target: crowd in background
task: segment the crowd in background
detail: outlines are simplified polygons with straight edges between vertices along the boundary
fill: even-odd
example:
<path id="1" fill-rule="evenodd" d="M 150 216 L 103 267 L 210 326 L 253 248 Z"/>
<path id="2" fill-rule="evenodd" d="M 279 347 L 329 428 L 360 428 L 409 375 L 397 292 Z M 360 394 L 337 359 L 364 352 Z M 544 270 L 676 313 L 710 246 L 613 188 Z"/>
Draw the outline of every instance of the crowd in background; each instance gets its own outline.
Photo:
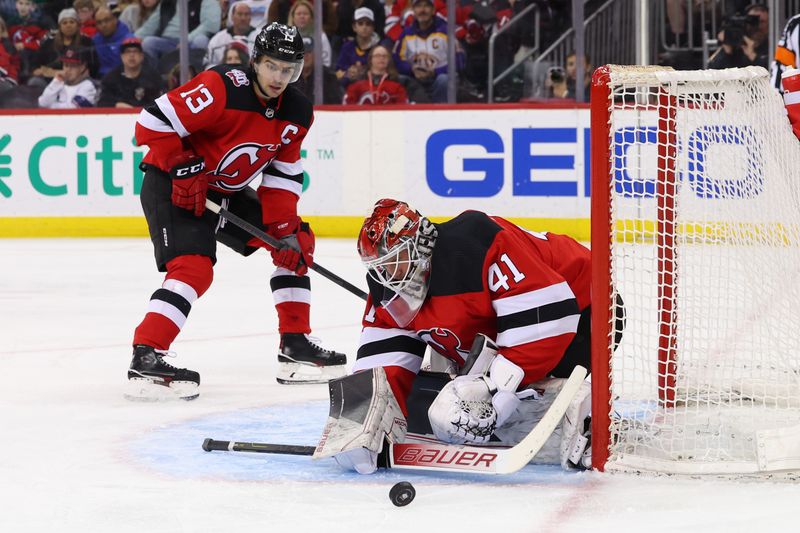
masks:
<path id="1" fill-rule="evenodd" d="M 221 64 L 247 64 L 255 36 L 265 24 L 275 21 L 296 26 L 303 36 L 307 54 L 303 74 L 296 84 L 312 99 L 315 93 L 313 70 L 315 56 L 323 62 L 322 100 L 326 104 L 363 104 L 435 103 L 448 101 L 447 10 L 444 0 L 323 0 L 321 42 L 314 42 L 314 5 L 310 0 L 188 0 L 190 74 Z M 177 0 L 0 0 L 0 108 L 139 107 L 179 84 L 179 17 Z M 534 1 L 545 13 L 539 28 L 553 39 L 569 25 L 568 2 L 553 0 L 466 0 L 458 2 L 455 35 L 457 39 L 458 102 L 479 102 L 485 100 L 489 36 Z M 516 25 L 497 39 L 496 73 L 510 65 L 516 52 L 532 44 L 533 18 Z M 496 89 L 496 101 L 516 101 L 522 97 L 522 69 Z"/>
<path id="2" fill-rule="evenodd" d="M 248 64 L 254 38 L 265 24 L 275 21 L 298 27 L 307 49 L 304 70 L 296 85 L 313 100 L 315 92 L 313 71 L 315 58 L 321 59 L 323 73 L 322 100 L 324 104 L 378 105 L 446 102 L 448 89 L 447 12 L 445 0 L 323 0 L 321 42 L 314 42 L 314 8 L 312 0 L 188 0 L 190 74 L 221 64 Z M 0 108 L 140 107 L 179 83 L 179 17 L 177 0 L 0 0 Z M 533 2 L 538 6 L 538 27 L 532 14 L 498 35 L 495 45 L 495 74 L 505 71 L 524 51 L 533 49 L 536 32 L 542 50 L 571 26 L 570 0 L 457 0 L 456 37 L 457 102 L 482 102 L 487 98 L 488 38 Z M 686 32 L 708 30 L 697 24 L 688 24 L 686 19 L 697 16 L 696 10 L 717 9 L 722 23 L 717 32 L 718 45 L 707 67 L 722 68 L 754 64 L 768 67 L 768 12 L 764 1 L 749 4 L 741 0 L 666 0 L 667 40 L 676 45 L 687 40 Z M 564 64 L 550 68 L 544 81 L 546 98 L 574 98 L 578 59 L 571 53 Z M 494 102 L 522 100 L 524 70 L 521 66 L 494 87 Z M 702 68 L 696 52 L 671 53 L 669 45 L 659 61 L 680 68 Z M 585 4 L 587 15 L 602 2 L 589 0 Z M 589 49 L 583 61 L 587 74 L 592 67 Z"/>

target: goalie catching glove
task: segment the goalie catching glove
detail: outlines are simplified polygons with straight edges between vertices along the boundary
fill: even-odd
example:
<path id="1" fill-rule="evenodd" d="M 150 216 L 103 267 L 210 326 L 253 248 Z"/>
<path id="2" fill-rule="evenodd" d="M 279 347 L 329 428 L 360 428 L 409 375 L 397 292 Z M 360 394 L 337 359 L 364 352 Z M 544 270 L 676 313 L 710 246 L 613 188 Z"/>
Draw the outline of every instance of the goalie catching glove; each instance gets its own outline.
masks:
<path id="1" fill-rule="evenodd" d="M 383 368 L 379 367 L 334 380 L 329 381 L 330 412 L 320 440 L 313 456 L 316 459 L 332 456 L 342 468 L 355 470 L 361 474 L 368 474 L 376 471 L 378 454 L 382 451 L 386 440 L 393 442 L 401 442 L 405 436 L 407 428 L 406 420 L 390 387 Z"/>
<path id="2" fill-rule="evenodd" d="M 455 444 L 485 444 L 489 442 L 496 428 L 503 425 L 516 411 L 522 399 L 536 395 L 536 391 L 527 389 L 517 393 L 516 391 L 524 376 L 524 370 L 497 352 L 497 346 L 485 335 L 479 334 L 475 340 L 463 370 L 467 374 L 458 377 L 444 386 L 431 405 L 428 411 L 429 420 L 435 436 L 442 441 Z"/>
<path id="3" fill-rule="evenodd" d="M 497 352 L 497 346 L 484 335 L 478 334 L 462 371 L 465 375 L 457 377 L 442 388 L 428 410 L 429 421 L 436 437 L 445 442 L 456 444 L 487 444 L 499 428 L 504 444 L 515 444 L 519 441 L 507 442 L 506 438 L 517 431 L 514 427 L 538 422 L 567 380 L 549 377 L 517 393 L 517 389 L 524 376 L 524 370 Z M 591 467 L 591 383 L 584 381 L 569 406 L 560 424 L 551 437 L 540 458 L 549 463 L 558 461 L 566 469 L 586 469 Z"/>

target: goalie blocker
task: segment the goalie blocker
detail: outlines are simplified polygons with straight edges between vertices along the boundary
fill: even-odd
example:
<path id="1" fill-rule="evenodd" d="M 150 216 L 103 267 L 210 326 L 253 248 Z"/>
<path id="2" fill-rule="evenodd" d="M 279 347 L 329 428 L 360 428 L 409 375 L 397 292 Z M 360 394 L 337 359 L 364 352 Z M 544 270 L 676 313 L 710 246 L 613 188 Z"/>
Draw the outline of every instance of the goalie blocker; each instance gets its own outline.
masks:
<path id="1" fill-rule="evenodd" d="M 393 443 L 438 441 L 450 444 L 479 444 L 487 446 L 515 446 L 529 435 L 546 414 L 567 380 L 558 378 L 546 379 L 518 391 L 520 368 L 498 354 L 494 342 L 482 335 L 478 335 L 463 370 L 468 374 L 451 379 L 447 374 L 421 373 L 408 400 L 409 420 L 404 416 L 390 387 L 384 369 L 379 367 L 329 382 L 330 413 L 313 458 L 333 457 L 341 467 L 365 474 L 374 472 L 378 466 L 387 466 L 386 441 Z M 590 384 L 584 380 L 571 400 L 562 421 L 557 424 L 533 460 L 538 463 L 560 464 L 565 468 L 587 468 L 591 466 L 591 454 L 589 446 Z"/>

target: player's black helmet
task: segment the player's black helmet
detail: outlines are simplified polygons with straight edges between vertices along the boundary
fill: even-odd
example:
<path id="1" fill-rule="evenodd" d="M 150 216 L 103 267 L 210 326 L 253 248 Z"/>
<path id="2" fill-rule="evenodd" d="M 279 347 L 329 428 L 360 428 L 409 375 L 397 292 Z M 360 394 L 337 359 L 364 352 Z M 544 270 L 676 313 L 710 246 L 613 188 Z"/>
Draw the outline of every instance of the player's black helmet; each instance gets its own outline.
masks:
<path id="1" fill-rule="evenodd" d="M 254 61 L 263 55 L 282 61 L 295 63 L 304 61 L 304 46 L 302 37 L 296 27 L 273 22 L 263 28 L 256 38 L 254 43 L 253 56 Z"/>
<path id="2" fill-rule="evenodd" d="M 253 64 L 257 63 L 260 57 L 265 56 L 278 60 L 295 64 L 295 69 L 290 82 L 296 82 L 302 71 L 304 59 L 304 46 L 303 39 L 296 27 L 273 22 L 262 29 L 255 39 L 251 60 Z"/>

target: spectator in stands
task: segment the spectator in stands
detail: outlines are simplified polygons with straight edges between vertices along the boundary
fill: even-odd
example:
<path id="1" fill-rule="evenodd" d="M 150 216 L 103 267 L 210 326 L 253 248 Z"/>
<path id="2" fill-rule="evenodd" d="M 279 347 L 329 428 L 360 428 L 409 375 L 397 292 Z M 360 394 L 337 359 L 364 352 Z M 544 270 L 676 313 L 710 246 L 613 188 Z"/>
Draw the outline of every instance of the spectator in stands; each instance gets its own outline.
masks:
<path id="1" fill-rule="evenodd" d="M 205 58 L 203 64 L 206 69 L 224 62 L 224 58 L 228 45 L 235 41 L 243 42 L 247 47 L 251 47 L 258 30 L 253 27 L 251 23 L 251 9 L 249 5 L 246 1 L 240 1 L 232 4 L 230 20 L 231 24 L 214 35 L 209 42 Z"/>
<path id="2" fill-rule="evenodd" d="M 223 62 L 224 64 L 247 65 L 249 62 L 250 53 L 246 44 L 238 41 L 233 41 L 225 48 Z"/>
<path id="3" fill-rule="evenodd" d="M 78 51 L 71 49 L 67 49 L 60 59 L 63 66 L 63 71 L 57 74 L 44 90 L 38 100 L 39 106 L 43 108 L 56 109 L 68 109 L 94 106 L 97 98 L 97 90 L 89 75 L 88 59 L 90 55 L 85 51 Z"/>
<path id="4" fill-rule="evenodd" d="M 119 22 L 116 17 L 108 7 L 99 7 L 95 14 L 95 20 L 97 28 L 97 32 L 92 39 L 98 57 L 99 63 L 98 73 L 99 77 L 103 77 L 113 69 L 121 65 L 120 50 L 120 44 L 126 39 L 133 36 L 132 34 L 124 23 Z"/>
<path id="5" fill-rule="evenodd" d="M 461 9 L 464 17 L 461 24 L 456 30 L 455 34 L 464 50 L 466 58 L 466 64 L 462 76 L 462 81 L 466 80 L 469 84 L 463 84 L 464 89 L 468 90 L 477 99 L 482 100 L 487 89 L 489 57 L 489 40 L 492 34 L 505 26 L 513 16 L 512 5 L 506 0 L 484 0 Z M 493 77 L 506 70 L 513 62 L 516 43 L 515 36 L 509 31 L 495 37 Z M 512 98 L 511 77 L 507 77 L 495 86 L 494 101 L 507 101 Z"/>
<path id="6" fill-rule="evenodd" d="M 310 1 L 306 0 L 295 0 L 290 10 L 287 24 L 290 26 L 296 26 L 303 37 L 314 37 L 314 16 L 313 7 Z M 331 45 L 327 35 L 323 32 L 321 35 L 322 45 L 321 49 L 322 55 L 322 62 L 325 67 L 330 67 L 332 63 L 332 58 Z"/>
<path id="7" fill-rule="evenodd" d="M 314 41 L 312 37 L 304 37 L 304 60 L 303 69 L 300 78 L 295 83 L 295 87 L 302 91 L 311 102 L 314 103 L 315 88 L 314 83 Z M 343 98 L 343 92 L 334 72 L 329 68 L 323 66 L 323 93 L 322 102 L 329 105 L 340 104 Z"/>
<path id="8" fill-rule="evenodd" d="M 32 0 L 15 0 L 15 10 L 8 15 L 7 23 L 9 36 L 18 53 L 20 61 L 21 75 L 26 77 L 33 68 L 34 57 L 52 25 L 51 21 L 38 13 Z"/>
<path id="9" fill-rule="evenodd" d="M 43 87 L 61 71 L 60 58 L 67 49 L 71 49 L 90 52 L 89 63 L 90 74 L 96 73 L 98 63 L 91 39 L 79 33 L 79 24 L 77 12 L 71 7 L 60 11 L 58 18 L 58 29 L 41 43 L 40 47 L 33 59 L 32 65 L 33 69 L 31 78 L 27 81 L 28 85 Z"/>
<path id="10" fill-rule="evenodd" d="M 728 17 L 723 24 L 722 28 L 718 35 L 720 46 L 709 61 L 708 68 L 713 69 L 719 69 L 739 67 L 754 65 L 768 67 L 769 44 L 768 39 L 769 15 L 767 6 L 758 4 L 752 4 L 745 9 L 745 20 L 738 16 Z"/>
<path id="11" fill-rule="evenodd" d="M 272 0 L 268 10 L 268 18 L 269 22 L 278 22 L 284 24 L 288 24 L 288 19 L 291 8 L 296 0 Z M 322 0 L 323 10 L 322 30 L 327 35 L 334 35 L 337 28 L 337 14 L 335 4 L 333 0 Z"/>
<path id="12" fill-rule="evenodd" d="M 346 40 L 342 45 L 336 67 L 336 75 L 344 87 L 357 80 L 364 78 L 368 54 L 379 42 L 379 38 L 375 30 L 375 18 L 371 8 L 361 7 L 354 12 L 355 19 L 353 23 L 355 38 Z"/>
<path id="13" fill-rule="evenodd" d="M 263 26 L 267 24 L 268 18 L 268 10 L 272 0 L 231 0 L 229 9 L 227 11 L 227 27 L 231 26 L 232 22 L 233 10 L 237 4 L 243 3 L 250 7 L 251 13 L 251 21 L 250 23 L 255 29 L 260 30 Z"/>
<path id="14" fill-rule="evenodd" d="M 143 107 L 162 94 L 164 83 L 159 73 L 144 63 L 145 58 L 141 40 L 134 37 L 130 37 L 122 42 L 120 46 L 121 65 L 115 68 L 103 78 L 102 83 L 101 97 L 98 106 L 122 108 Z"/>
<path id="15" fill-rule="evenodd" d="M 10 90 L 13 90 L 17 85 L 19 80 L 18 78 L 20 62 L 18 51 L 10 39 L 5 21 L 0 17 L 0 94 L 3 94 Z"/>
<path id="16" fill-rule="evenodd" d="M 365 78 L 351 83 L 347 88 L 343 104 L 378 105 L 404 104 L 408 103 L 408 96 L 404 87 L 399 80 L 399 75 L 393 63 L 390 49 L 382 45 L 376 45 L 369 52 L 367 62 L 367 70 Z"/>
<path id="17" fill-rule="evenodd" d="M 159 0 L 137 0 L 125 7 L 120 16 L 119 20 L 127 25 L 131 32 L 136 32 L 149 17 L 158 7 Z"/>
<path id="18" fill-rule="evenodd" d="M 94 37 L 97 31 L 95 16 L 95 12 L 96 8 L 94 4 L 93 0 L 74 0 L 73 7 L 77 12 L 80 25 L 80 33 L 90 38 Z"/>
<path id="19" fill-rule="evenodd" d="M 180 64 L 176 64 L 170 71 L 167 76 L 167 92 L 173 90 L 181 85 L 180 76 Z M 189 75 L 188 79 L 192 79 L 197 75 L 198 71 L 192 64 L 188 66 Z"/>
<path id="20" fill-rule="evenodd" d="M 432 0 L 414 0 L 413 5 L 415 21 L 404 29 L 394 48 L 394 60 L 399 72 L 414 78 L 423 86 L 434 103 L 447 102 L 447 26 L 445 21 L 435 16 Z M 457 61 L 463 64 L 463 53 L 459 51 L 457 55 Z"/>
<path id="21" fill-rule="evenodd" d="M 144 53 L 156 62 L 165 54 L 177 49 L 180 36 L 179 17 L 177 0 L 161 0 L 159 6 L 142 26 L 135 32 L 135 36 L 143 40 Z M 220 30 L 221 20 L 221 8 L 218 0 L 188 0 L 189 36 L 188 34 L 189 48 L 206 50 L 211 37 Z"/>
<path id="22" fill-rule="evenodd" d="M 666 0 L 666 12 L 669 26 L 667 34 L 667 39 L 670 44 L 685 46 L 689 43 L 687 17 L 694 17 L 692 26 L 694 43 L 698 45 L 702 36 L 702 31 L 711 29 L 709 27 L 703 28 L 700 23 L 701 13 L 705 11 L 705 19 L 708 23 L 716 17 L 722 16 L 719 11 L 721 4 L 715 0 Z M 686 8 L 691 5 L 691 9 Z"/>
<path id="23" fill-rule="evenodd" d="M 573 52 L 567 56 L 565 68 L 551 68 L 545 81 L 545 86 L 548 91 L 549 98 L 554 98 L 575 99 L 576 95 L 577 65 L 577 55 Z M 591 65 L 588 55 L 584 55 L 584 99 L 588 101 L 590 95 L 591 73 Z"/>
<path id="24" fill-rule="evenodd" d="M 355 37 L 355 31 L 353 23 L 355 10 L 362 7 L 368 8 L 372 10 L 374 17 L 374 29 L 382 40 L 386 23 L 386 16 L 384 7 L 380 0 L 339 0 L 336 9 L 338 24 L 335 33 L 338 41 L 343 42 L 347 39 Z"/>

